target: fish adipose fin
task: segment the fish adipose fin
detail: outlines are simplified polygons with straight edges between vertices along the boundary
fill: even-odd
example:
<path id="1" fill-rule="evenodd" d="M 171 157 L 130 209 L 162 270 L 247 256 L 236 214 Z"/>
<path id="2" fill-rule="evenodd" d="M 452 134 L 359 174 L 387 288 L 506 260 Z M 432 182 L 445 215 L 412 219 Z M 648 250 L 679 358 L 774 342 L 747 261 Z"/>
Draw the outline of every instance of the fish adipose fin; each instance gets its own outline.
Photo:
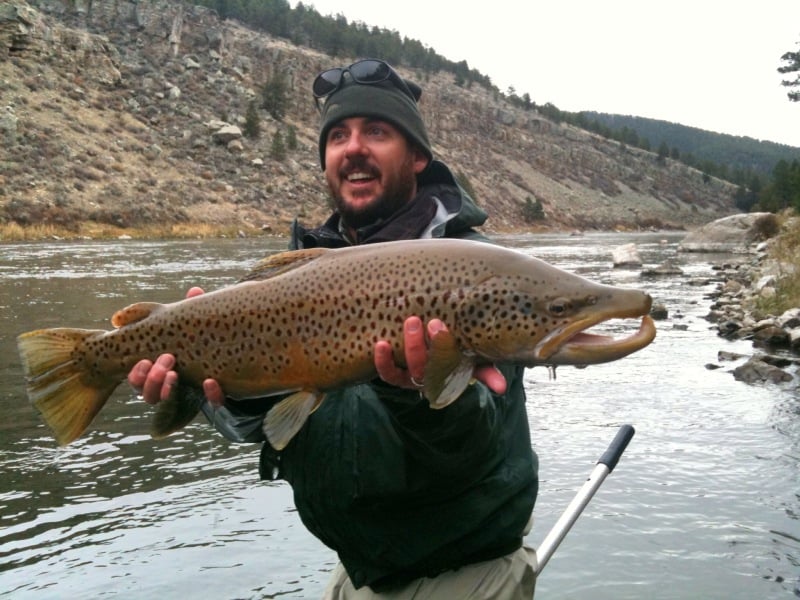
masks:
<path id="1" fill-rule="evenodd" d="M 307 390 L 301 390 L 289 396 L 272 407 L 265 417 L 262 428 L 265 435 L 271 446 L 277 450 L 283 450 L 290 441 L 302 427 L 310 415 L 320 405 L 324 398 L 324 393 Z"/>
<path id="2" fill-rule="evenodd" d="M 17 340 L 26 380 L 27 392 L 33 404 L 52 430 L 59 445 L 66 445 L 75 440 L 84 432 L 118 385 L 119 381 L 94 377 L 80 364 L 75 361 L 75 349 L 87 338 L 107 332 L 99 330 L 56 328 L 58 329 L 37 330 L 20 335 Z"/>
<path id="3" fill-rule="evenodd" d="M 253 269 L 239 280 L 239 283 L 247 281 L 264 280 L 283 274 L 308 263 L 331 251 L 329 248 L 311 248 L 299 250 L 282 252 L 265 258 L 258 262 Z"/>
<path id="4" fill-rule="evenodd" d="M 429 358 L 425 371 L 424 380 L 425 384 L 423 393 L 429 401 L 432 408 L 438 409 L 446 407 L 457 399 L 461 395 L 472 379 L 475 363 L 461 352 L 453 335 L 448 331 L 442 331 L 433 336 L 430 343 Z"/>

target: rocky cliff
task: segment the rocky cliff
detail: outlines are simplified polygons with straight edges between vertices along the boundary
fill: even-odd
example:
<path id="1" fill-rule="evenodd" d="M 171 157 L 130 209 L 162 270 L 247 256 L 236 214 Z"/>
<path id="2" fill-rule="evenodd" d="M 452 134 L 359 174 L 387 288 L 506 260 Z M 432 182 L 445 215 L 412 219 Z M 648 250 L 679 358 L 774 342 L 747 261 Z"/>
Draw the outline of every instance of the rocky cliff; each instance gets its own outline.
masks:
<path id="1" fill-rule="evenodd" d="M 213 11 L 167 0 L 111 0 L 100 2 L 73 0 L 0 0 L 0 213 L 0 223 L 73 225 L 83 220 L 132 227 L 154 222 L 226 224 L 283 231 L 295 214 L 308 223 L 319 222 L 329 207 L 318 163 L 316 140 L 317 114 L 308 88 L 315 73 L 334 64 L 349 64 L 350 58 L 332 57 L 259 33 L 233 21 L 221 21 Z M 660 165 L 654 154 L 630 148 L 515 107 L 496 94 L 479 87 L 458 87 L 449 73 L 431 75 L 400 67 L 400 73 L 423 84 L 422 107 L 436 155 L 469 180 L 479 203 L 490 213 L 490 229 L 505 231 L 545 226 L 558 229 L 692 227 L 735 212 L 732 185 L 670 160 Z M 260 98 L 260 87 L 278 71 L 286 75 L 290 88 L 287 114 L 280 123 L 261 110 L 261 135 L 255 139 L 218 135 L 225 123 L 242 128 L 249 101 Z M 298 148 L 281 161 L 270 158 L 275 131 L 285 136 L 290 126 L 297 132 Z M 526 223 L 526 207 L 538 200 L 544 208 L 545 220 Z"/>

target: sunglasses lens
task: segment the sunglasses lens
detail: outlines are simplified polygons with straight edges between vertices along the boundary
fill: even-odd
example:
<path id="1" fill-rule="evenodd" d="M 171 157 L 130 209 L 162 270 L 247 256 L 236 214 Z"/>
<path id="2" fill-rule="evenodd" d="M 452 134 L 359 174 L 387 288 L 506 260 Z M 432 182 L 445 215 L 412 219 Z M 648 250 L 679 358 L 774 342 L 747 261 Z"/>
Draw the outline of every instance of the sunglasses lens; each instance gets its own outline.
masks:
<path id="1" fill-rule="evenodd" d="M 342 77 L 343 71 L 341 68 L 336 68 L 320 73 L 314 81 L 312 87 L 313 94 L 318 98 L 324 97 L 336 90 L 340 83 Z"/>
<path id="2" fill-rule="evenodd" d="M 320 99 L 325 98 L 334 93 L 341 85 L 345 73 L 349 73 L 352 81 L 361 84 L 378 84 L 389 80 L 400 90 L 415 101 L 419 99 L 419 92 L 412 92 L 404 80 L 384 61 L 373 59 L 364 59 L 345 68 L 338 68 L 330 69 L 319 74 L 312 84 L 312 90 L 318 110 L 321 110 Z"/>
<path id="3" fill-rule="evenodd" d="M 355 81 L 361 83 L 369 84 L 382 82 L 389 78 L 391 72 L 391 68 L 386 62 L 375 60 L 364 60 L 354 64 L 349 67 L 349 71 Z"/>

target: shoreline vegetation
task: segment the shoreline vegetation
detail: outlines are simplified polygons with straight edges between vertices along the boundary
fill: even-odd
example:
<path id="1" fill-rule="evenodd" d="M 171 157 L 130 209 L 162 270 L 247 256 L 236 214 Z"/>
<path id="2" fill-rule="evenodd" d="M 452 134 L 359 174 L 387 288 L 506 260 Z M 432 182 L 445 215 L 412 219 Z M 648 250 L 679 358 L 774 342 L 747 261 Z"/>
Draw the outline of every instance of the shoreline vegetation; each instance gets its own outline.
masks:
<path id="1" fill-rule="evenodd" d="M 800 307 L 800 216 L 794 210 L 787 210 L 777 216 L 781 225 L 779 232 L 769 245 L 766 254 L 766 261 L 771 264 L 774 275 L 774 294 L 759 295 L 756 306 L 762 313 L 778 315 L 789 309 Z M 756 270 L 755 277 L 760 276 L 766 269 Z M 757 280 L 752 283 L 757 286 Z"/>
<path id="2" fill-rule="evenodd" d="M 0 244 L 10 243 L 54 241 L 76 241 L 126 239 L 151 240 L 178 240 L 269 236 L 288 237 L 291 225 L 288 221 L 277 231 L 268 225 L 259 227 L 243 224 L 217 224 L 198 222 L 190 222 L 146 225 L 133 227 L 123 227 L 91 221 L 83 221 L 66 225 L 51 224 L 21 225 L 15 222 L 0 223 Z M 494 229 L 493 233 L 531 233 L 552 232 L 553 228 L 526 224 L 524 227 Z M 563 233 L 572 233 L 567 228 Z"/>
<path id="3" fill-rule="evenodd" d="M 146 240 L 159 239 L 173 240 L 243 237 L 255 237 L 272 234 L 269 230 L 241 225 L 217 225 L 205 223 L 185 223 L 157 224 L 126 228 L 92 222 L 84 222 L 79 224 L 68 226 L 49 224 L 22 226 L 16 223 L 0 224 L 0 244 L 54 240 L 79 241 L 91 240 L 136 239 Z"/>

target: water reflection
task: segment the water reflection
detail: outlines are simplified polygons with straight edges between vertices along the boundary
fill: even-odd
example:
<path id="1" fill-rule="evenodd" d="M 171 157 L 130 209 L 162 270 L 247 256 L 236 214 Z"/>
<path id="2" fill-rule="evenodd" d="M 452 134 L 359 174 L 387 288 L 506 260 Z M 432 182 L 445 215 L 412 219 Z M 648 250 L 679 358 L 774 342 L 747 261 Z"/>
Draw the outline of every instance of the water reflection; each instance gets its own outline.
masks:
<path id="1" fill-rule="evenodd" d="M 57 448 L 24 396 L 13 337 L 26 330 L 56 326 L 108 327 L 109 315 L 134 300 L 173 301 L 194 284 L 210 289 L 231 283 L 264 254 L 285 248 L 284 239 L 170 243 L 112 242 L 0 245 L 0 305 L 6 318 L 0 321 L 0 403 L 5 418 L 0 422 L 0 594 L 16 598 L 191 596 L 198 598 L 318 598 L 336 557 L 305 531 L 293 508 L 289 487 L 257 481 L 257 446 L 228 444 L 200 420 L 160 443 L 147 437 L 151 412 L 122 385 L 86 436 L 67 448 Z M 559 368 L 554 379 L 543 367 L 526 373 L 533 442 L 540 456 L 542 483 L 531 542 L 540 540 L 565 507 L 621 423 L 632 423 L 638 431 L 627 452 L 548 566 L 538 586 L 540 598 L 783 598 L 798 593 L 800 566 L 800 411 L 793 387 L 747 386 L 732 379 L 730 364 L 709 372 L 719 349 L 750 352 L 747 342 L 726 342 L 717 337 L 704 319 L 714 276 L 708 258 L 676 253 L 677 234 L 634 235 L 599 234 L 582 236 L 505 237 L 504 243 L 606 283 L 646 289 L 671 311 L 652 346 L 620 362 L 583 369 Z M 687 274 L 683 277 L 643 279 L 635 269 L 611 269 L 610 248 L 633 240 L 648 267 L 672 258 Z"/>

